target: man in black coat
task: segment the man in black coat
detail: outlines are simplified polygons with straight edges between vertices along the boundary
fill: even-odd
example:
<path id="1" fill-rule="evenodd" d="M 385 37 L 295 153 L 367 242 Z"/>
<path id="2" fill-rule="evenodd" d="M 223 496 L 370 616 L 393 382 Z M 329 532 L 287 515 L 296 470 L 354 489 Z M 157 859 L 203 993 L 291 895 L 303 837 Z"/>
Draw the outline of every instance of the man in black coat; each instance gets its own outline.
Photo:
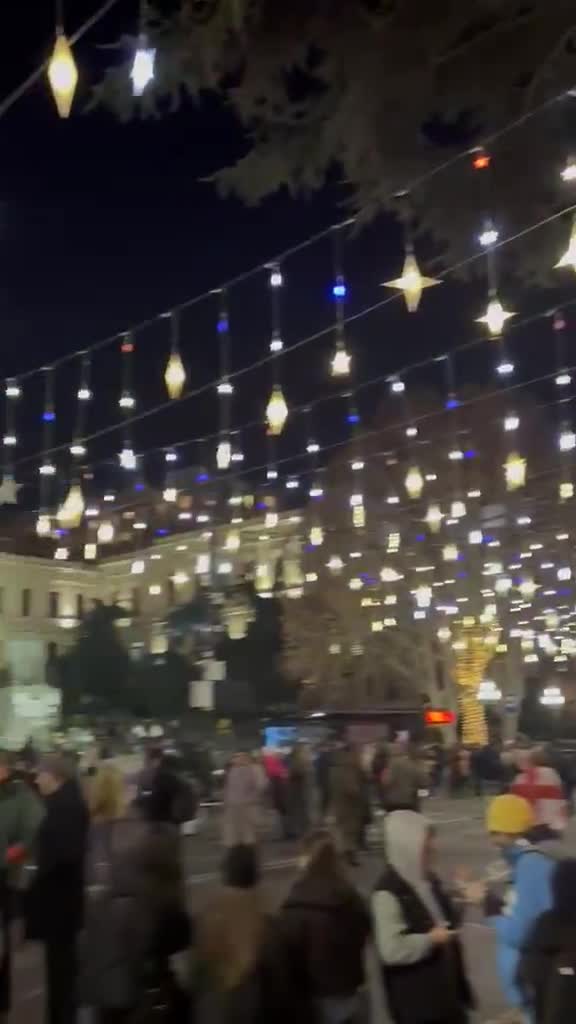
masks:
<path id="1" fill-rule="evenodd" d="M 75 986 L 77 974 L 76 942 L 83 923 L 85 862 L 89 828 L 89 816 L 72 763 L 64 756 L 52 755 L 41 761 L 37 777 L 38 787 L 45 801 L 46 813 L 38 831 L 36 851 L 37 855 L 37 871 L 28 896 L 28 937 L 44 942 L 47 997 L 46 1019 L 50 1024 L 73 1024 L 76 1017 L 76 999 Z"/>

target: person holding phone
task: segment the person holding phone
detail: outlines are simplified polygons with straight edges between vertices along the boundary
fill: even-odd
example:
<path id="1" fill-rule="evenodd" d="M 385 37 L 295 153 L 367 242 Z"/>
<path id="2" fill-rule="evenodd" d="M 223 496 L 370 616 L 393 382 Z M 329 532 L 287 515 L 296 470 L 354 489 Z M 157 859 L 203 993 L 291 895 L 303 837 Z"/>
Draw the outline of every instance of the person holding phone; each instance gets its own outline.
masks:
<path id="1" fill-rule="evenodd" d="M 408 810 L 397 810 L 386 816 L 384 823 L 386 868 L 371 897 L 375 937 L 389 1009 L 394 1024 L 465 1024 L 474 1005 L 473 993 L 468 979 L 458 932 L 460 921 L 458 910 L 434 870 L 434 836 L 432 826 L 422 814 Z"/>

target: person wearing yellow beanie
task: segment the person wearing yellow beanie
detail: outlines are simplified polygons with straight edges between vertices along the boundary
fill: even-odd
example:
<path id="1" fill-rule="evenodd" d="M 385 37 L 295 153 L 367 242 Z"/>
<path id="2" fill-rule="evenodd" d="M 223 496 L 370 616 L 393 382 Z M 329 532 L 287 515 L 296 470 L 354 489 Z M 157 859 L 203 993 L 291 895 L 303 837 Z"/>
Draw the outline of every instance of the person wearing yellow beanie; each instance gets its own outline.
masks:
<path id="1" fill-rule="evenodd" d="M 520 836 L 526 836 L 535 825 L 535 817 L 531 805 L 524 798 L 509 794 L 496 797 L 492 800 L 488 808 L 486 818 L 486 829 L 493 837 L 500 836 L 508 838 L 513 841 Z"/>
<path id="2" fill-rule="evenodd" d="M 498 967 L 502 985 L 510 1007 L 519 1010 L 530 1020 L 530 1007 L 526 1005 L 526 994 L 518 985 L 518 967 L 521 953 L 537 919 L 552 906 L 552 878 L 558 859 L 557 843 L 548 850 L 544 844 L 545 839 L 554 838 L 554 834 L 537 825 L 532 807 L 523 797 L 511 794 L 494 797 L 486 811 L 486 828 L 493 842 L 499 849 L 510 870 L 510 885 L 505 898 L 495 892 L 488 891 L 485 902 L 485 912 L 496 933 Z"/>

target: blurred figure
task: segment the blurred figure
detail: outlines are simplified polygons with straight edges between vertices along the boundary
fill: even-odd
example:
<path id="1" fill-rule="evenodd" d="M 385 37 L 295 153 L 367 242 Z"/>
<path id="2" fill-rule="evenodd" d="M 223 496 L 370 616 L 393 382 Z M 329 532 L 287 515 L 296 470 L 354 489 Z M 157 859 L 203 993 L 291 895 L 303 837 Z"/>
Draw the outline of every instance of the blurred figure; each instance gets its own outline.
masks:
<path id="1" fill-rule="evenodd" d="M 320 1020 L 326 1024 L 345 1024 L 355 1019 L 359 1006 L 358 992 L 364 981 L 364 948 L 370 932 L 370 915 L 358 892 L 348 879 L 330 834 L 324 830 L 310 834 L 303 844 L 302 870 L 281 909 L 280 923 L 289 963 L 294 964 L 301 962 L 300 971 L 309 997 L 317 1008 Z"/>
<path id="2" fill-rule="evenodd" d="M 539 917 L 523 948 L 519 971 L 519 983 L 534 1024 L 572 1024 L 576 1017 L 576 859 L 569 858 L 557 864 L 552 879 L 552 907 Z"/>
<path id="3" fill-rule="evenodd" d="M 6 752 L 0 750 L 0 1020 L 9 1014 L 11 1006 L 11 925 L 20 872 L 28 859 L 32 859 L 34 843 L 43 814 L 42 805 L 26 782 L 14 778 L 12 756 Z"/>
<path id="4" fill-rule="evenodd" d="M 388 765 L 385 769 L 381 778 L 384 809 L 389 812 L 396 810 L 418 810 L 420 805 L 419 791 L 427 785 L 427 779 L 424 765 L 416 760 L 408 750 L 405 744 L 397 742 L 390 745 Z"/>
<path id="5" fill-rule="evenodd" d="M 290 753 L 287 760 L 287 792 L 288 814 L 288 831 L 291 838 L 301 838 L 307 831 L 310 826 L 311 808 L 311 766 L 306 748 L 301 744 L 297 744 Z"/>
<path id="6" fill-rule="evenodd" d="M 412 811 L 400 810 L 387 815 L 384 821 L 384 836 L 387 867 L 373 894 L 372 905 L 376 944 L 382 965 L 383 979 L 394 1024 L 465 1024 L 473 1007 L 473 996 L 467 975 L 457 930 L 460 924 L 458 913 L 434 871 L 434 847 L 432 826 L 423 816 Z"/>
<path id="7" fill-rule="evenodd" d="M 288 809 L 288 770 L 279 752 L 267 747 L 262 753 L 262 762 L 268 785 L 272 805 L 278 816 L 281 828 L 281 837 L 286 839 L 290 838 L 290 827 Z"/>
<path id="8" fill-rule="evenodd" d="M 188 999 L 172 972 L 171 958 L 187 950 L 192 942 L 191 922 L 185 908 L 185 890 L 179 861 L 177 840 L 171 829 L 159 827 L 123 857 L 114 861 L 109 891 L 91 905 L 81 948 L 80 995 L 81 1004 L 94 1010 L 98 1021 L 108 1024 L 156 1019 L 178 1023 L 188 1017 Z"/>
<path id="9" fill-rule="evenodd" d="M 152 763 L 153 767 L 149 780 L 149 789 L 147 794 L 143 794 L 142 805 L 144 816 L 150 823 L 158 825 L 171 825 L 177 827 L 195 819 L 198 807 L 198 799 L 194 788 L 182 774 L 178 757 L 173 753 L 164 752 L 160 755 L 159 759 L 155 757 Z"/>
<path id="10" fill-rule="evenodd" d="M 358 852 L 363 844 L 363 836 L 369 814 L 369 805 L 367 783 L 356 753 L 352 748 L 346 747 L 335 755 L 330 775 L 330 811 L 334 817 L 342 849 L 350 864 L 358 863 Z"/>
<path id="11" fill-rule="evenodd" d="M 330 776 L 333 763 L 334 753 L 334 745 L 330 742 L 325 742 L 320 747 L 317 752 L 315 763 L 315 772 L 316 784 L 319 796 L 319 806 L 320 818 L 324 819 L 328 811 L 330 802 Z"/>
<path id="12" fill-rule="evenodd" d="M 273 920 L 266 911 L 259 889 L 260 873 L 253 846 L 236 846 L 227 851 L 223 866 L 223 885 L 220 891 L 210 902 L 198 922 L 196 957 L 197 963 L 194 987 L 197 995 L 196 1024 L 267 1024 L 271 1021 L 290 1024 L 303 1018 L 294 1012 L 300 994 L 290 982 L 290 968 L 279 944 L 278 933 Z"/>
<path id="13" fill-rule="evenodd" d="M 36 872 L 27 895 L 26 914 L 27 937 L 44 943 L 48 1024 L 71 1024 L 76 1019 L 77 939 L 83 924 L 84 902 L 84 871 L 89 829 L 89 815 L 71 760 L 61 755 L 51 755 L 40 761 L 36 783 L 44 800 L 46 813 L 39 827 L 36 844 Z"/>
<path id="14" fill-rule="evenodd" d="M 85 792 L 93 827 L 93 842 L 94 858 L 97 865 L 109 865 L 112 859 L 115 826 L 124 816 L 126 810 L 125 787 L 122 775 L 112 760 L 101 760 L 87 780 L 85 787 Z"/>
<path id="15" fill-rule="evenodd" d="M 223 798 L 223 819 L 222 824 L 224 845 L 231 848 L 240 845 L 252 846 L 257 842 L 257 837 L 263 788 L 262 775 L 258 766 L 254 764 L 250 754 L 243 752 L 234 754 L 226 776 Z"/>
<path id="16" fill-rule="evenodd" d="M 494 843 L 499 849 L 511 872 L 511 885 L 504 895 L 489 891 L 485 901 L 485 912 L 496 933 L 498 966 L 502 986 L 510 1007 L 527 1012 L 525 996 L 518 983 L 518 970 L 520 955 L 536 921 L 552 904 L 552 879 L 560 846 L 554 839 L 555 833 L 541 826 L 536 827 L 533 809 L 525 799 L 515 795 L 503 795 L 494 799 L 488 808 L 486 826 Z"/>
<path id="17" fill-rule="evenodd" d="M 537 749 L 529 753 L 525 764 L 510 787 L 511 793 L 528 801 L 533 811 L 535 824 L 545 826 L 560 835 L 565 831 L 568 818 L 566 801 L 563 784 L 558 773 L 546 763 L 545 752 Z"/>

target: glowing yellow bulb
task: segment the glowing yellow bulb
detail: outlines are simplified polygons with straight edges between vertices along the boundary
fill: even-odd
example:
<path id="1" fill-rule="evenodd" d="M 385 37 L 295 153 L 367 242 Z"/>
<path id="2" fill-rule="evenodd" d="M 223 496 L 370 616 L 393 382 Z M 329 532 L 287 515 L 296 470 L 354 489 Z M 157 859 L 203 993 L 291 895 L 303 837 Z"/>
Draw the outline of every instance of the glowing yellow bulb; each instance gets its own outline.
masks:
<path id="1" fill-rule="evenodd" d="M 493 337 L 497 337 L 501 335 L 504 326 L 507 320 L 516 314 L 506 311 L 503 307 L 498 297 L 494 295 L 489 299 L 486 312 L 483 317 L 477 318 L 477 322 L 485 324 Z"/>
<path id="2" fill-rule="evenodd" d="M 288 414 L 288 408 L 281 388 L 278 384 L 273 387 L 266 411 L 266 416 L 268 427 L 268 434 L 275 436 L 280 435 L 284 427 Z"/>
<path id="3" fill-rule="evenodd" d="M 309 534 L 309 541 L 312 546 L 319 546 L 323 544 L 324 538 L 324 532 L 322 527 L 318 525 L 311 527 Z"/>
<path id="4" fill-rule="evenodd" d="M 569 500 L 574 497 L 574 484 L 571 482 L 565 482 L 560 482 L 559 489 L 559 496 L 561 501 Z"/>
<path id="5" fill-rule="evenodd" d="M 97 541 L 102 544 L 111 542 L 114 540 L 115 530 L 113 523 L 110 521 L 103 521 L 99 526 L 97 532 Z"/>
<path id="6" fill-rule="evenodd" d="M 180 355 L 178 351 L 173 351 L 170 356 L 166 368 L 164 376 L 166 386 L 170 399 L 177 399 L 181 396 L 186 380 L 186 372 Z"/>
<path id="7" fill-rule="evenodd" d="M 404 481 L 407 493 L 412 499 L 418 499 L 422 492 L 424 485 L 424 479 L 420 470 L 417 466 L 412 466 L 408 471 Z"/>
<path id="8" fill-rule="evenodd" d="M 423 276 L 420 271 L 414 252 L 407 251 L 401 277 L 384 283 L 386 287 L 395 288 L 403 292 L 408 312 L 414 312 L 418 309 L 423 289 L 441 283 L 439 280 Z"/>
<path id="9" fill-rule="evenodd" d="M 48 77 L 60 118 L 67 118 L 70 113 L 78 80 L 78 73 L 71 47 L 65 35 L 59 29 L 53 52 L 48 67 Z"/>
<path id="10" fill-rule="evenodd" d="M 352 516 L 353 526 L 357 528 L 364 528 L 366 521 L 366 517 L 365 510 L 364 506 L 360 504 L 353 507 Z"/>
<path id="11" fill-rule="evenodd" d="M 351 356 L 346 350 L 342 343 L 337 345 L 331 361 L 331 367 L 330 371 L 332 377 L 347 376 L 350 372 Z"/>
<path id="12" fill-rule="evenodd" d="M 525 486 L 526 480 L 526 460 L 517 453 L 513 453 L 508 456 L 504 465 L 505 477 L 507 490 L 512 491 Z"/>
<path id="13" fill-rule="evenodd" d="M 82 490 L 79 484 L 72 484 L 65 500 L 58 510 L 57 515 L 58 522 L 61 527 L 70 529 L 78 526 L 81 522 L 85 507 L 85 504 Z"/>
<path id="14" fill-rule="evenodd" d="M 442 522 L 443 516 L 440 506 L 436 504 L 429 505 L 426 515 L 426 522 L 432 532 L 436 534 L 439 530 Z"/>
<path id="15" fill-rule="evenodd" d="M 442 551 L 443 561 L 457 561 L 459 554 L 458 547 L 454 544 L 446 544 Z"/>

